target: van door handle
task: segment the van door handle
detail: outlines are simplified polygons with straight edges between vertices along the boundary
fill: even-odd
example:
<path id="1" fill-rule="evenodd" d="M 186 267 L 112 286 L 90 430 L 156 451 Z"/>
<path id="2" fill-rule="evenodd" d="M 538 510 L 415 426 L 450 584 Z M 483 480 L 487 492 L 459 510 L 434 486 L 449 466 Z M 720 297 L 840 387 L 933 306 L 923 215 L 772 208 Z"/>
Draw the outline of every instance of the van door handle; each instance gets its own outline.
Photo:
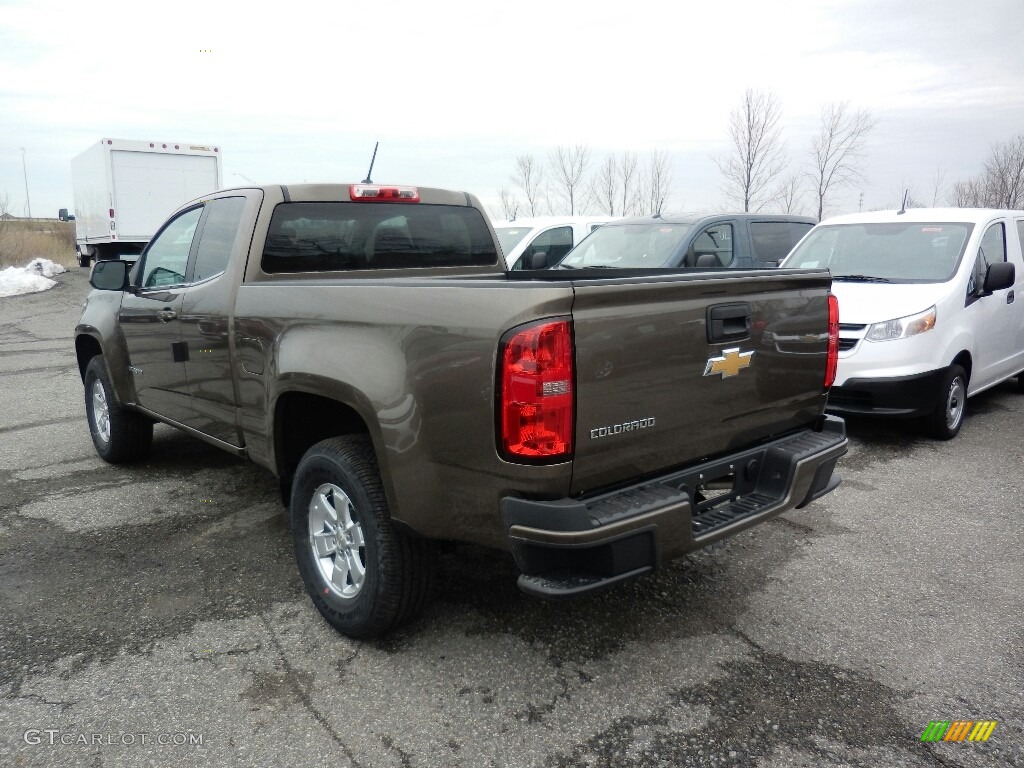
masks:
<path id="1" fill-rule="evenodd" d="M 706 317 L 707 335 L 709 343 L 736 341 L 747 338 L 750 333 L 752 317 L 751 304 L 744 302 L 721 304 L 708 307 Z"/>
<path id="2" fill-rule="evenodd" d="M 176 318 L 177 316 L 176 312 L 169 308 L 165 308 L 156 314 L 162 322 L 168 322 Z"/>
<path id="3" fill-rule="evenodd" d="M 1014 292 L 1015 291 L 1011 290 L 1007 293 L 1006 301 L 1007 305 L 1013 303 L 1015 299 Z"/>

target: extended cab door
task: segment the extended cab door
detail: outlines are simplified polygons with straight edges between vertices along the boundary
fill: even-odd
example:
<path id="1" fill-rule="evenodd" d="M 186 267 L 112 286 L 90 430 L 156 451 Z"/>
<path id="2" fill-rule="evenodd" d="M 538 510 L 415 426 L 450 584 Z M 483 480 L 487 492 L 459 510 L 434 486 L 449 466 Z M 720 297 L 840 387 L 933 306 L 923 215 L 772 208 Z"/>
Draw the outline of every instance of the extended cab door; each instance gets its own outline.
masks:
<path id="1" fill-rule="evenodd" d="M 180 313 L 187 280 L 186 271 L 203 209 L 198 206 L 181 213 L 167 223 L 157 234 L 143 253 L 134 271 L 134 290 L 123 296 L 118 316 L 119 324 L 124 337 L 138 401 L 140 405 L 166 418 L 180 422 L 187 420 L 190 409 L 181 341 Z"/>
<path id="2" fill-rule="evenodd" d="M 823 270 L 805 271 L 787 270 L 764 277 L 738 279 L 726 273 L 664 275 L 616 284 L 615 278 L 575 283 L 572 313 L 576 354 L 576 422 L 572 493 L 581 493 L 704 458 L 814 424 L 823 407 L 828 333 L 828 273 Z M 777 344 L 776 333 L 790 340 Z"/>
<path id="3" fill-rule="evenodd" d="M 230 339 L 230 320 L 241 269 L 252 231 L 253 221 L 259 206 L 258 193 L 251 191 L 252 203 L 248 207 L 245 193 L 208 200 L 188 277 L 189 286 L 184 295 L 181 310 L 181 342 L 191 406 L 185 424 L 236 447 L 243 445 L 236 419 L 236 396 Z M 236 250 L 240 268 L 228 270 Z"/>

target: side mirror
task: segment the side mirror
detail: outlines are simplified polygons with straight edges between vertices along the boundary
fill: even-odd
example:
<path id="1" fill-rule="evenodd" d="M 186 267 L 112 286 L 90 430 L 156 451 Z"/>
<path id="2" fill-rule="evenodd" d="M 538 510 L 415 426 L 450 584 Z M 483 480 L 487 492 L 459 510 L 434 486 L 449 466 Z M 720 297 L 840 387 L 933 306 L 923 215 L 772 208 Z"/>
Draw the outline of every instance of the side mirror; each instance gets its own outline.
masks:
<path id="1" fill-rule="evenodd" d="M 1013 286 L 1015 279 L 1015 265 L 1010 262 L 998 262 L 988 266 L 987 269 L 983 289 L 985 294 L 990 294 L 997 290 L 1001 290 Z"/>
<path id="2" fill-rule="evenodd" d="M 527 257 L 525 265 L 525 268 L 531 270 L 542 270 L 547 268 L 548 264 L 548 256 L 547 252 L 534 252 Z"/>
<path id="3" fill-rule="evenodd" d="M 128 276 L 131 265 L 124 261 L 118 260 L 95 261 L 89 279 L 90 285 L 99 290 L 125 291 L 128 287 Z"/>

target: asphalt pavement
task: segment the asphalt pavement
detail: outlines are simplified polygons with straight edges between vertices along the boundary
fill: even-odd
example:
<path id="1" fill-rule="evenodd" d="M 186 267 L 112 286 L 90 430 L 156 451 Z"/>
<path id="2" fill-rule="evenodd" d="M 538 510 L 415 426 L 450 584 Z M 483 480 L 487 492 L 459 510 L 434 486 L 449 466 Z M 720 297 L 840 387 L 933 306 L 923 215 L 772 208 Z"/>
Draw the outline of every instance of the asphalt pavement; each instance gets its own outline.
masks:
<path id="1" fill-rule="evenodd" d="M 462 545 L 443 555 L 440 592 L 422 620 L 379 642 L 355 642 L 337 634 L 322 621 L 302 591 L 275 482 L 265 470 L 159 425 L 151 458 L 140 466 L 112 467 L 95 456 L 84 415 L 82 386 L 73 352 L 73 329 L 88 287 L 84 270 L 75 270 L 45 293 L 0 299 L 0 765 L 5 766 L 581 766 L 1024 766 L 1024 395 L 1014 382 L 970 399 L 963 432 L 950 443 L 921 438 L 904 423 L 861 420 L 850 422 L 851 453 L 839 463 L 844 485 L 827 497 L 613 591 L 567 603 L 545 603 L 517 591 L 513 562 L 505 555 Z M 930 721 L 997 721 L 988 742 L 921 742 Z"/>

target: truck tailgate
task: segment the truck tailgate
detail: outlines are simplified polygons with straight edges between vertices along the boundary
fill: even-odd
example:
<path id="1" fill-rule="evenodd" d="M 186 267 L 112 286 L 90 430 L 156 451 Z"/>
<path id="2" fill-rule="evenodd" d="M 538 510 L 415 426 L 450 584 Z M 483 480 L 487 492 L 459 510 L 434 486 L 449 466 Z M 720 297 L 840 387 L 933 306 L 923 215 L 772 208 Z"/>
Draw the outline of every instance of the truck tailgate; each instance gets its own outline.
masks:
<path id="1" fill-rule="evenodd" d="M 578 495 L 674 467 L 686 465 L 816 423 L 823 405 L 827 347 L 829 273 L 821 269 L 745 273 L 661 275 L 643 279 L 582 281 L 574 283 L 573 323 L 576 354 L 576 425 L 572 493 Z"/>

